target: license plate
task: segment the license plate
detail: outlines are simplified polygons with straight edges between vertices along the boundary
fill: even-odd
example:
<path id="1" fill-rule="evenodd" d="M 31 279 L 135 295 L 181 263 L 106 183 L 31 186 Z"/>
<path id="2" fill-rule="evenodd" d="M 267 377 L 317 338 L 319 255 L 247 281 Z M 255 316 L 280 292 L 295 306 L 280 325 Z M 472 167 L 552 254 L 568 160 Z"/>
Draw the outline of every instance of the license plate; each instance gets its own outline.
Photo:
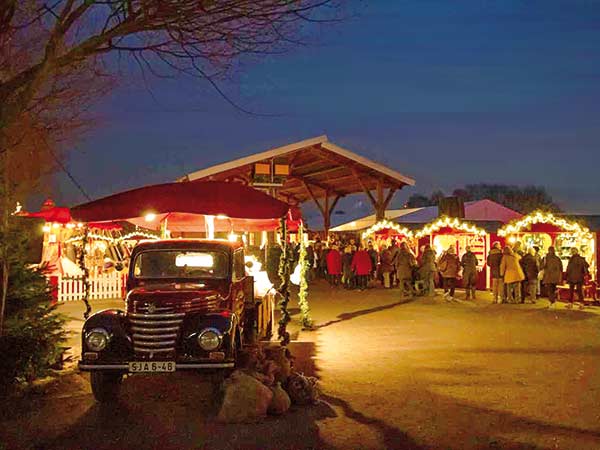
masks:
<path id="1" fill-rule="evenodd" d="M 129 372 L 174 372 L 176 367 L 175 362 L 169 361 L 141 361 L 139 362 L 129 362 Z"/>

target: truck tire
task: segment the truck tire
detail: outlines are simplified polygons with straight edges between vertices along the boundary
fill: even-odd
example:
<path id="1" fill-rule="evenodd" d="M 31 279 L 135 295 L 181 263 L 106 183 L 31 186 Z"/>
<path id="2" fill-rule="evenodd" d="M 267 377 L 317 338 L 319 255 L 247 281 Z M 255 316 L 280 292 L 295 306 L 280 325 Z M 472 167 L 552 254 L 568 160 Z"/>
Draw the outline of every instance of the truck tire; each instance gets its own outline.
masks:
<path id="1" fill-rule="evenodd" d="M 122 378 L 122 373 L 116 373 L 97 371 L 93 371 L 90 375 L 91 386 L 93 394 L 96 400 L 101 403 L 106 403 L 115 402 L 118 398 L 120 390 Z"/>

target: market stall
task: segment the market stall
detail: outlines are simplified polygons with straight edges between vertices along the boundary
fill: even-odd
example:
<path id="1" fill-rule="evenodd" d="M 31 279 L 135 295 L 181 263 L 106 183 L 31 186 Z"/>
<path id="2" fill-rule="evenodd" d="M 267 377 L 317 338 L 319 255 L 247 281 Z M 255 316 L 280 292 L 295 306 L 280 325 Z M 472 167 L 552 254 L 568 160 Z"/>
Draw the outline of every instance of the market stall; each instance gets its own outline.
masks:
<path id="1" fill-rule="evenodd" d="M 396 241 L 397 243 L 406 242 L 414 253 L 416 250 L 416 241 L 414 238 L 413 232 L 407 228 L 385 219 L 376 223 L 363 232 L 361 236 L 363 242 L 371 242 L 377 251 L 380 251 L 382 246 L 387 246 L 391 245 L 392 241 Z"/>
<path id="2" fill-rule="evenodd" d="M 466 251 L 466 247 L 471 247 L 471 249 L 478 259 L 479 276 L 477 284 L 477 289 L 484 290 L 489 286 L 489 271 L 486 264 L 486 257 L 491 245 L 492 236 L 484 229 L 470 223 L 457 218 L 441 217 L 426 225 L 415 233 L 415 238 L 417 239 L 419 252 L 424 245 L 429 244 L 434 250 L 438 258 L 450 247 L 454 247 L 457 255 L 461 258 Z"/>
<path id="3" fill-rule="evenodd" d="M 558 256 L 562 259 L 565 269 L 571 254 L 571 248 L 577 248 L 579 252 L 586 260 L 590 266 L 591 278 L 584 289 L 586 297 L 596 298 L 596 285 L 598 265 L 597 266 L 598 243 L 597 234 L 592 232 L 589 228 L 576 221 L 557 216 L 548 212 L 536 211 L 516 221 L 511 222 L 503 227 L 498 231 L 499 235 L 505 237 L 508 243 L 513 244 L 520 242 L 525 251 L 535 246 L 539 247 L 541 257 L 545 255 L 550 246 L 554 247 Z M 559 288 L 559 292 L 567 290 Z"/>
<path id="4" fill-rule="evenodd" d="M 291 269 L 289 262 L 291 253 L 288 235 L 288 228 L 297 226 L 300 221 L 296 210 L 291 209 L 289 205 L 253 188 L 234 182 L 197 181 L 152 185 L 116 194 L 75 207 L 70 211 L 74 218 L 82 222 L 111 223 L 126 221 L 136 225 L 143 225 L 153 230 L 159 230 L 163 238 L 169 238 L 174 229 L 179 233 L 200 233 L 204 238 L 215 239 L 217 231 L 226 232 L 229 240 L 238 240 L 241 231 L 272 231 L 278 229 L 282 236 L 282 285 L 278 288 L 284 299 L 281 301 L 283 318 L 280 322 L 280 338 L 285 342 L 286 338 L 285 326 L 289 320 L 287 305 L 289 298 L 288 282 Z M 272 300 L 263 304 L 273 304 Z"/>

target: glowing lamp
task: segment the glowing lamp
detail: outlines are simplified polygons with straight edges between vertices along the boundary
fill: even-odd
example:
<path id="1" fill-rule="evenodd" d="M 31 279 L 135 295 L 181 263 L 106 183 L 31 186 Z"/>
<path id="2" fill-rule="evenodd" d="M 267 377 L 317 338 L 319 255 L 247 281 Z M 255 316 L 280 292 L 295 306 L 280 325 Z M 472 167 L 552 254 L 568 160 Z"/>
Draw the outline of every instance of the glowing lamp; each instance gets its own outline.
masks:
<path id="1" fill-rule="evenodd" d="M 228 240 L 231 242 L 236 242 L 238 238 L 238 235 L 232 232 L 228 235 Z"/>
<path id="2" fill-rule="evenodd" d="M 71 223 L 67 223 L 66 227 L 70 229 L 73 229 L 75 226 L 75 224 Z"/>
<path id="3" fill-rule="evenodd" d="M 54 228 L 59 228 L 60 224 L 58 223 L 53 223 L 52 226 Z"/>
<path id="4" fill-rule="evenodd" d="M 49 225 L 44 225 L 42 228 L 43 232 L 47 233 L 51 231 L 51 226 Z"/>
<path id="5" fill-rule="evenodd" d="M 145 221 L 148 222 L 153 222 L 156 218 L 156 214 L 154 213 L 147 213 L 144 217 Z"/>
<path id="6" fill-rule="evenodd" d="M 228 216 L 224 214 L 220 214 L 216 216 L 217 219 L 222 220 L 228 219 Z"/>

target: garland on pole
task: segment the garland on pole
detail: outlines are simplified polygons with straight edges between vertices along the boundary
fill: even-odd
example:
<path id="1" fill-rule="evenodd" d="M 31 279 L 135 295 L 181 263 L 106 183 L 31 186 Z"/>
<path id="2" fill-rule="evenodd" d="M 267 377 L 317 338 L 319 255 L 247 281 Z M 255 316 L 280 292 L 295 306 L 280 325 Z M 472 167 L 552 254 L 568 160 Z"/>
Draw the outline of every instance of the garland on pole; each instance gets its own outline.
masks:
<path id="1" fill-rule="evenodd" d="M 290 297 L 289 285 L 290 281 L 291 254 L 290 247 L 287 242 L 287 228 L 286 220 L 284 217 L 281 221 L 281 226 L 282 252 L 280 257 L 278 274 L 279 274 L 281 281 L 278 291 L 282 297 L 279 304 L 282 316 L 279 321 L 278 336 L 282 346 L 286 346 L 290 341 L 290 336 L 288 331 L 287 333 L 287 325 L 291 320 L 288 308 Z"/>
<path id="2" fill-rule="evenodd" d="M 87 319 L 92 311 L 91 305 L 89 303 L 90 286 L 89 277 L 89 270 L 85 264 L 86 248 L 89 241 L 89 229 L 86 225 L 82 238 L 82 245 L 81 250 L 78 256 L 78 260 L 79 266 L 83 272 L 83 276 L 84 294 L 82 299 L 86 307 L 84 314 L 84 318 Z"/>
<path id="3" fill-rule="evenodd" d="M 310 265 L 306 258 L 307 254 L 306 247 L 303 237 L 304 231 L 303 223 L 301 221 L 298 230 L 298 234 L 300 241 L 299 265 L 300 267 L 300 280 L 298 296 L 298 301 L 301 312 L 302 325 L 304 329 L 308 329 L 312 328 L 312 320 L 310 316 L 310 309 L 307 298 L 308 296 L 308 274 L 310 269 Z"/>

